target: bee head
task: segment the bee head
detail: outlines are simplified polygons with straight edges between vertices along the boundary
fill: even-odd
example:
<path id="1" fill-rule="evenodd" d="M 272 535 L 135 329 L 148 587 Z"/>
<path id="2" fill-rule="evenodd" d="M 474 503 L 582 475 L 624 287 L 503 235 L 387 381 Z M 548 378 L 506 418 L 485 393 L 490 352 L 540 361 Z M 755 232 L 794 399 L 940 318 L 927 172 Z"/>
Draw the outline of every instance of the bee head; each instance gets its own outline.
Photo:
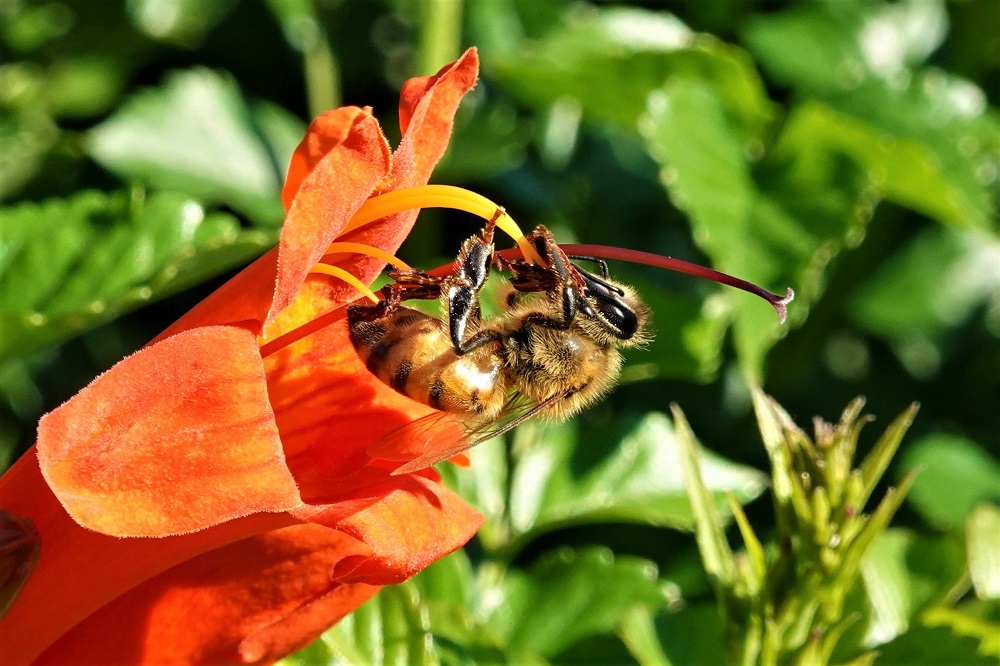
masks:
<path id="1" fill-rule="evenodd" d="M 602 329 L 603 333 L 595 333 L 599 339 L 611 336 L 607 343 L 627 347 L 640 346 L 648 341 L 647 327 L 650 316 L 650 309 L 632 288 L 597 277 L 581 269 L 577 269 L 584 282 L 584 312 L 597 321 Z"/>

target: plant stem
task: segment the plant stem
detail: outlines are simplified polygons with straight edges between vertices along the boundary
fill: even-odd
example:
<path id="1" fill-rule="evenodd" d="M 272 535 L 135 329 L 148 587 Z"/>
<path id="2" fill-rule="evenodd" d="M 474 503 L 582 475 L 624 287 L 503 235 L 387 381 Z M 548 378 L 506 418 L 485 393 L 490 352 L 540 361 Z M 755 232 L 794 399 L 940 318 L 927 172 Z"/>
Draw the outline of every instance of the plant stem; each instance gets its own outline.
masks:
<path id="1" fill-rule="evenodd" d="M 425 0 L 421 3 L 420 18 L 420 33 L 416 66 L 418 75 L 433 74 L 446 64 L 456 59 L 460 50 L 462 23 L 462 0 Z"/>

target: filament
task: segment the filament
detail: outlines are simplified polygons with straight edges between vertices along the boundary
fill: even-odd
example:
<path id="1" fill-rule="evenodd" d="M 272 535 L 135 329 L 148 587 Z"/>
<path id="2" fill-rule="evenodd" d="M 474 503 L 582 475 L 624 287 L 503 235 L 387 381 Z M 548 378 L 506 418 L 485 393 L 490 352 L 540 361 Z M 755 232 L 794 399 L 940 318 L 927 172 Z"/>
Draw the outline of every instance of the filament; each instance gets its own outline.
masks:
<path id="1" fill-rule="evenodd" d="M 309 321 L 302 325 L 260 346 L 261 357 L 264 358 L 292 344 L 313 333 L 342 319 L 347 315 L 343 306 Z"/>
<path id="2" fill-rule="evenodd" d="M 339 267 L 321 263 L 314 265 L 309 274 L 323 274 L 335 277 L 347 283 L 352 286 L 365 296 L 375 303 L 379 302 L 378 296 L 356 277 L 347 271 Z"/>
<path id="3" fill-rule="evenodd" d="M 360 243 L 350 242 L 333 242 L 329 247 L 326 254 L 321 259 L 322 263 L 329 264 L 335 263 L 333 260 L 334 255 L 345 253 L 352 253 L 363 254 L 374 257 L 384 262 L 393 266 L 399 270 L 411 270 L 410 266 L 395 256 L 379 248 Z"/>
<path id="4" fill-rule="evenodd" d="M 481 195 L 462 188 L 446 185 L 423 185 L 391 191 L 369 198 L 353 216 L 340 234 L 346 233 L 379 219 L 405 210 L 436 207 L 462 210 L 491 221 L 496 216 L 496 225 L 513 239 L 520 249 L 524 258 L 531 263 L 545 264 L 525 238 L 523 233 L 514 220 L 500 206 Z"/>

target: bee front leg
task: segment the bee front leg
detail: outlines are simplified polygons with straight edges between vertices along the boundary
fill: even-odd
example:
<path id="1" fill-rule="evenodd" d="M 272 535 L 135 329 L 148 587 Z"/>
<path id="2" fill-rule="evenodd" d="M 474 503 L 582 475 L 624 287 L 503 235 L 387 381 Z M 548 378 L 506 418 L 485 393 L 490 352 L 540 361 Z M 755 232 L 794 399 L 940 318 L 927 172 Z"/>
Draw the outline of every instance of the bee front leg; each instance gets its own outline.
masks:
<path id="1" fill-rule="evenodd" d="M 466 340 L 468 328 L 477 326 L 480 320 L 479 293 L 487 281 L 495 260 L 493 240 L 496 223 L 504 211 L 499 207 L 497 211 L 484 228 L 481 234 L 467 239 L 462 245 L 457 259 L 458 267 L 457 274 L 445 279 L 444 297 L 446 299 L 450 338 L 457 354 L 462 355 L 496 338 L 482 330 Z"/>

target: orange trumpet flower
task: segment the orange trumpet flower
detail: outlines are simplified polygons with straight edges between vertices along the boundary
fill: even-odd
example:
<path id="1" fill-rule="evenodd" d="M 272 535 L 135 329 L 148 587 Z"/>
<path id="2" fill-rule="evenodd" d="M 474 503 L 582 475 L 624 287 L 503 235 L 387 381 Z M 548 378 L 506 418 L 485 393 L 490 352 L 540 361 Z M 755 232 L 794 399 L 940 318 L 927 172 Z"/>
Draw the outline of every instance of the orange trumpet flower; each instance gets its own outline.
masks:
<path id="1" fill-rule="evenodd" d="M 3 663 L 269 663 L 303 646 L 387 584 L 402 581 L 469 540 L 484 518 L 442 485 L 434 470 L 392 476 L 399 463 L 373 460 L 366 450 L 389 432 L 430 412 L 375 379 L 356 356 L 343 321 L 312 328 L 308 336 L 295 335 L 304 325 L 335 313 L 358 293 L 342 281 L 309 276 L 319 262 L 332 265 L 322 271 L 366 284 L 383 269 L 385 253 L 397 250 L 418 214 L 385 194 L 424 185 L 447 146 L 457 105 L 478 76 L 477 53 L 472 49 L 436 75 L 407 81 L 400 102 L 402 141 L 393 153 L 369 108 L 344 107 L 318 117 L 294 155 L 283 192 L 287 215 L 279 246 L 240 273 L 140 351 L 114 367 L 40 422 L 37 445 L 0 479 L 0 510 L 32 522 L 41 540 L 40 558 L 0 626 Z M 343 243 L 357 243 L 376 249 L 359 256 Z M 15 559 L 32 549 L 10 549 Z M 13 560 L 0 570 L 26 566 Z"/>

